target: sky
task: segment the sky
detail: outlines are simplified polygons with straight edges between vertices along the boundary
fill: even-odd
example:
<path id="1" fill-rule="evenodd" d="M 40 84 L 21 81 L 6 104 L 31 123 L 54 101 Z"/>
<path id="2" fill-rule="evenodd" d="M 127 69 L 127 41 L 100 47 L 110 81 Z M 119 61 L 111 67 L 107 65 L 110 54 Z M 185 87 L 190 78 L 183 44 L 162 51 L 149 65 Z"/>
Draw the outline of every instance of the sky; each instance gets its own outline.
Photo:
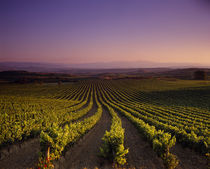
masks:
<path id="1" fill-rule="evenodd" d="M 170 62 L 179 63 L 194 63 L 210 65 L 210 0 L 0 0 L 0 62 L 8 61 L 23 62 L 34 62 L 65 63 L 69 64 L 78 63 L 113 62 L 119 61 L 124 62 L 147 61 L 166 63 Z"/>

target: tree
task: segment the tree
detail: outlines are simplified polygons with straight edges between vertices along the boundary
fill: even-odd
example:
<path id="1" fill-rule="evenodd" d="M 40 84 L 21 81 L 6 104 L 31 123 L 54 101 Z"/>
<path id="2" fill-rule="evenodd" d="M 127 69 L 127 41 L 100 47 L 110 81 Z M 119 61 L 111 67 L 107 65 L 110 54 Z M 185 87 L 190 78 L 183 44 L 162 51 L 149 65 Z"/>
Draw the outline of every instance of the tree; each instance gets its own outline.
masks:
<path id="1" fill-rule="evenodd" d="M 194 79 L 197 80 L 206 80 L 207 78 L 207 73 L 203 70 L 198 70 L 194 72 Z"/>

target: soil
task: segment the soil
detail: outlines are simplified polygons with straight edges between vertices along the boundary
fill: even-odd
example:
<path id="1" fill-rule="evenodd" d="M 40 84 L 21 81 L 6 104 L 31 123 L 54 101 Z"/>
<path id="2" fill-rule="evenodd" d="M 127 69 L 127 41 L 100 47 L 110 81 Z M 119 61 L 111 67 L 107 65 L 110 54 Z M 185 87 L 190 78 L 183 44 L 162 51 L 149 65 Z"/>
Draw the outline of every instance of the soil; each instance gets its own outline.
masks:
<path id="1" fill-rule="evenodd" d="M 153 150 L 150 144 L 146 141 L 143 138 L 134 125 L 127 119 L 119 114 L 120 119 L 121 117 L 122 123 L 122 127 L 125 128 L 125 148 L 129 148 L 129 152 L 127 155 L 127 167 L 125 168 L 133 168 L 135 167 L 137 169 L 163 169 L 164 167 L 162 160 L 162 159 L 159 158 Z"/>
<path id="2" fill-rule="evenodd" d="M 97 107 L 98 109 L 96 102 L 95 101 L 95 97 L 93 97 L 93 104 L 91 110 L 87 112 L 88 113 L 78 119 L 72 122 L 79 121 L 81 121 L 87 118 L 92 116 L 93 115 L 97 112 Z M 86 104 L 87 107 L 90 101 L 90 98 L 89 100 Z"/>
<path id="3" fill-rule="evenodd" d="M 142 139 L 139 135 L 138 131 L 136 129 L 125 117 L 121 117 L 122 123 L 122 125 L 125 129 L 125 147 L 129 147 L 129 152 L 127 156 L 128 166 L 131 167 L 141 168 L 143 169 L 164 168 L 164 166 L 161 159 L 157 157 L 149 144 L 143 140 Z M 178 169 L 207 169 L 209 165 L 209 163 L 208 159 L 200 154 L 197 153 L 191 149 L 187 148 L 183 148 L 180 144 L 176 143 L 176 145 L 171 149 L 171 153 L 175 154 L 178 157 L 179 161 L 179 165 L 175 168 Z"/>
<path id="4" fill-rule="evenodd" d="M 39 138 L 33 138 L 35 139 L 30 139 L 21 143 L 16 144 L 8 147 L 1 150 L 0 151 L 1 156 L 0 157 L 0 169 L 24 169 L 33 167 L 38 161 L 39 156 L 38 155 L 39 150 L 40 152 L 40 147 Z"/>
<path id="5" fill-rule="evenodd" d="M 84 119 L 89 117 L 96 113 L 97 109 L 97 106 L 95 102 L 95 99 L 93 99 L 93 105 L 90 111 L 86 112 L 88 113 L 84 115 L 76 120 L 72 120 L 71 122 L 74 123 L 75 122 L 84 120 Z M 74 112 L 75 113 L 85 108 L 89 105 L 90 100 L 90 96 L 86 104 L 81 107 Z M 62 125 L 63 127 L 70 122 L 66 122 L 63 124 Z"/>
<path id="6" fill-rule="evenodd" d="M 99 156 L 100 151 L 99 150 L 102 144 L 102 138 L 106 130 L 110 130 L 111 122 L 111 117 L 109 113 L 106 109 L 103 109 L 102 117 L 99 121 L 88 133 L 69 149 L 61 159 L 55 163 L 55 169 L 82 169 L 86 167 L 88 169 L 94 169 L 97 167 L 100 169 L 109 169 L 113 168 L 111 162 L 104 159 Z M 125 148 L 129 148 L 129 152 L 126 156 L 127 160 L 127 163 L 123 169 L 127 168 L 144 169 L 163 169 L 164 167 L 162 160 L 160 159 L 152 149 L 151 145 L 146 141 L 143 138 L 134 125 L 127 119 L 119 114 L 122 121 L 122 125 L 125 130 Z M 38 152 L 40 151 L 39 138 L 34 138 L 23 142 L 6 147 L 0 150 L 0 169 L 24 169 L 33 167 L 38 161 Z M 179 158 L 180 162 L 176 169 L 207 169 L 209 165 L 207 159 L 199 154 L 188 148 L 183 148 L 178 142 L 170 151 Z M 86 118 L 92 115 L 97 111 L 97 107 L 94 102 L 93 108 L 85 116 L 80 119 Z"/>
<path id="7" fill-rule="evenodd" d="M 84 168 L 93 169 L 96 167 L 103 169 L 107 168 L 108 169 L 112 168 L 112 164 L 109 162 L 103 159 L 99 156 L 100 152 L 99 149 L 102 144 L 102 138 L 106 130 L 110 130 L 111 122 L 111 118 L 109 114 L 109 112 L 104 109 L 102 115 L 101 119 L 99 121 L 94 127 L 94 128 L 89 131 L 83 138 L 78 141 L 78 143 L 73 146 L 70 150 L 65 153 L 65 156 L 60 159 L 55 165 L 57 169 L 82 169 Z"/>
<path id="8" fill-rule="evenodd" d="M 176 143 L 176 144 L 171 150 L 171 152 L 177 156 L 179 160 L 179 164 L 176 169 L 207 169 L 209 166 L 207 158 L 203 156 L 188 148 L 183 148 L 180 144 Z"/>

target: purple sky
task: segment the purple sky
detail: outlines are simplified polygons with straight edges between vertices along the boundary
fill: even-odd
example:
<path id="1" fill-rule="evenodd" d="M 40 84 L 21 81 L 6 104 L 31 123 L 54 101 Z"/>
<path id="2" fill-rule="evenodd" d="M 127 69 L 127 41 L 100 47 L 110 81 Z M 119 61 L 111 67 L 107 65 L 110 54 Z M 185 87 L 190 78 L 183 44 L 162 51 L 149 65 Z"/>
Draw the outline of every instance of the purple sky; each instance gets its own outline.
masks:
<path id="1" fill-rule="evenodd" d="M 0 61 L 37 62 L 68 63 L 82 63 L 99 62 L 122 61 L 139 61 L 144 60 L 148 61 L 161 62 L 196 63 L 210 65 L 210 4 L 209 0 L 0 0 Z"/>

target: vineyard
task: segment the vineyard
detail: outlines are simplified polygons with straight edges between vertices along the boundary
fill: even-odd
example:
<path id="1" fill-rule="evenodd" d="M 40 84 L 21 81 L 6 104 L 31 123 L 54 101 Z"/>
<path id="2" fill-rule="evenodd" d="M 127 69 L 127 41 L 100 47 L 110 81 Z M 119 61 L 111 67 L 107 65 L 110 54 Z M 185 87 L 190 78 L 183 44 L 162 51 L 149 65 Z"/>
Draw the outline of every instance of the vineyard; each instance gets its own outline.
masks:
<path id="1" fill-rule="evenodd" d="M 70 168 L 74 169 L 93 168 L 114 168 L 159 169 L 207 169 L 209 165 L 210 151 L 210 81 L 176 80 L 171 81 L 156 79 L 125 79 L 123 80 L 83 80 L 76 82 L 72 82 L 59 84 L 55 83 L 37 84 L 0 84 L 0 168 L 5 169 L 32 168 L 37 169 Z"/>

